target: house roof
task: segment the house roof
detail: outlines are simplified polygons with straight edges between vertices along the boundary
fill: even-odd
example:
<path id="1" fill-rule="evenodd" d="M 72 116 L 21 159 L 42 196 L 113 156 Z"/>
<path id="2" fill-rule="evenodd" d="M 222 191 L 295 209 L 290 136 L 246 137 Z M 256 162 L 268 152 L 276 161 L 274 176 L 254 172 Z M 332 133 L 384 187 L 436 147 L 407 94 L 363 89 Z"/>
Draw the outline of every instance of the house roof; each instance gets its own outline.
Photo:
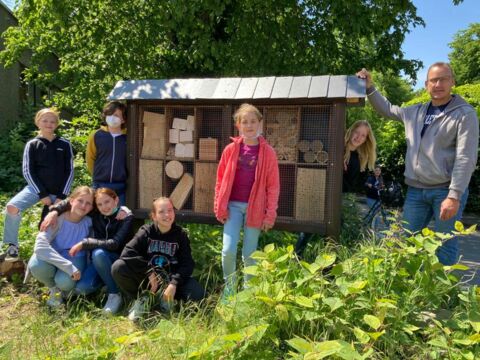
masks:
<path id="1" fill-rule="evenodd" d="M 246 78 L 203 78 L 181 79 L 149 80 L 124 80 L 118 82 L 108 96 L 108 100 L 148 100 L 219 99 L 241 100 L 246 99 L 288 99 L 341 98 L 366 98 L 365 81 L 354 76 L 340 75 L 322 75 L 320 76 L 252 77 Z"/>

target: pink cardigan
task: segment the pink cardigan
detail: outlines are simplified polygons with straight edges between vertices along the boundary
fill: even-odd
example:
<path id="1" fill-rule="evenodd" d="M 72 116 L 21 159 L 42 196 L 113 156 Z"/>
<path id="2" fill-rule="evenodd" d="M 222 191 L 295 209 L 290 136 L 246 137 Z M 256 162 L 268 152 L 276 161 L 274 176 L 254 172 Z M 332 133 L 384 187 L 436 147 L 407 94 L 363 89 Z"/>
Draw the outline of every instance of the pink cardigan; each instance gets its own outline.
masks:
<path id="1" fill-rule="evenodd" d="M 246 226 L 256 228 L 261 228 L 263 223 L 273 225 L 277 215 L 276 210 L 278 206 L 278 201 L 280 189 L 279 172 L 277 158 L 275 151 L 267 142 L 263 137 L 259 137 L 259 154 L 254 183 L 252 187 L 248 202 L 247 213 Z M 217 219 L 228 218 L 228 210 L 227 208 L 234 180 L 240 149 L 240 144 L 244 141 L 242 137 L 230 138 L 234 141 L 225 147 L 221 157 L 217 172 L 217 177 L 215 189 L 214 210 Z"/>

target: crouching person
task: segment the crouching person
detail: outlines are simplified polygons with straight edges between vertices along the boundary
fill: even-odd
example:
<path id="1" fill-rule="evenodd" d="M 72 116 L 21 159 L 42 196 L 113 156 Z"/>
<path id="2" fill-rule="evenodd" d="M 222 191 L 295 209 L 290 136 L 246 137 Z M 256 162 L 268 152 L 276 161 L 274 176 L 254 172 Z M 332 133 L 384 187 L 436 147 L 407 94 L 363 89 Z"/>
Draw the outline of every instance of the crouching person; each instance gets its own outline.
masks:
<path id="1" fill-rule="evenodd" d="M 80 251 L 73 256 L 69 254 L 70 248 L 83 239 L 89 237 L 92 231 L 92 222 L 90 217 L 86 216 L 93 208 L 94 190 L 86 186 L 80 186 L 73 191 L 68 200 L 70 204 L 70 210 L 59 216 L 57 224 L 46 231 L 41 231 L 36 238 L 34 253 L 28 262 L 27 280 L 30 274 L 48 287 L 50 292 L 47 304 L 52 307 L 59 306 L 63 302 L 62 293 L 67 294 L 74 289 L 76 283 L 81 277 L 87 262 L 87 257 L 85 251 Z"/>
<path id="2" fill-rule="evenodd" d="M 129 319 L 134 321 L 139 319 L 148 312 L 151 306 L 159 305 L 162 309 L 166 310 L 172 305 L 174 300 L 186 300 L 199 301 L 205 297 L 205 291 L 199 283 L 191 277 L 194 267 L 194 263 L 191 253 L 190 243 L 186 232 L 179 226 L 174 223 L 175 215 L 172 202 L 169 198 L 161 197 L 153 201 L 151 213 L 152 224 L 142 226 L 131 241 L 127 243 L 119 258 L 112 266 L 112 275 L 120 290 L 129 298 L 136 299 L 128 315 Z M 151 296 L 147 294 L 156 294 L 156 296 Z M 145 290 L 151 290 L 145 294 Z"/>

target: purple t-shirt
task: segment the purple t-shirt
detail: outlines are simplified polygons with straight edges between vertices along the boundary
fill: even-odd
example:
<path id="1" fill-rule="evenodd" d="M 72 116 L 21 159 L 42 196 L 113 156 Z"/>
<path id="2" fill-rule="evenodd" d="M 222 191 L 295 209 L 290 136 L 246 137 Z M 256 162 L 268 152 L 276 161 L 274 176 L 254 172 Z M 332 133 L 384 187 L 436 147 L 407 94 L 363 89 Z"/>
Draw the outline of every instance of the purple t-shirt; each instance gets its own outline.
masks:
<path id="1" fill-rule="evenodd" d="M 259 145 L 247 145 L 241 142 L 236 172 L 229 201 L 249 202 L 248 201 L 253 184 L 255 180 L 255 175 L 259 151 Z"/>

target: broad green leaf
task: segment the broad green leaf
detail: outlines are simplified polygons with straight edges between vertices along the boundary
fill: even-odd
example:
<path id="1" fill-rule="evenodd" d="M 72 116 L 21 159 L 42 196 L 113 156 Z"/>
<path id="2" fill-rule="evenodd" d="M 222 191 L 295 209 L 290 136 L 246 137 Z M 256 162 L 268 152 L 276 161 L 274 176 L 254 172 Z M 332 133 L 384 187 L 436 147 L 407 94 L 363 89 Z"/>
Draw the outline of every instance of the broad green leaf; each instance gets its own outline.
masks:
<path id="1" fill-rule="evenodd" d="M 419 327 L 409 324 L 404 327 L 403 326 L 403 330 L 407 333 L 411 335 L 413 335 L 414 332 L 420 329 Z"/>
<path id="2" fill-rule="evenodd" d="M 464 345 L 468 346 L 473 344 L 474 342 L 472 340 L 468 339 L 453 339 L 453 342 L 457 344 Z"/>
<path id="3" fill-rule="evenodd" d="M 303 307 L 309 308 L 313 308 L 314 307 L 314 303 L 312 299 L 304 296 L 296 296 L 295 298 L 295 302 L 299 305 Z"/>
<path id="4" fill-rule="evenodd" d="M 267 257 L 266 253 L 256 250 L 258 251 L 255 251 L 249 256 L 253 259 L 258 260 L 262 260 L 267 258 Z"/>
<path id="5" fill-rule="evenodd" d="M 289 260 L 291 255 L 287 253 L 288 254 L 285 254 L 275 260 L 275 263 L 281 263 L 286 261 Z"/>
<path id="6" fill-rule="evenodd" d="M 368 283 L 368 281 L 364 280 L 359 280 L 348 284 L 348 292 L 351 294 L 360 292 Z"/>
<path id="7" fill-rule="evenodd" d="M 431 230 L 428 228 L 423 228 L 421 232 L 423 236 L 427 237 L 429 236 L 433 236 L 435 233 Z"/>
<path id="8" fill-rule="evenodd" d="M 429 238 L 425 238 L 424 241 L 423 246 L 427 252 L 431 254 L 435 254 L 436 250 L 441 244 L 439 241 L 436 241 Z"/>
<path id="9" fill-rule="evenodd" d="M 323 303 L 324 303 L 330 307 L 330 311 L 332 312 L 341 307 L 345 304 L 344 303 L 340 298 L 336 297 L 328 297 L 322 299 Z"/>
<path id="10" fill-rule="evenodd" d="M 470 323 L 475 332 L 480 333 L 480 322 L 472 321 L 470 321 Z"/>
<path id="11" fill-rule="evenodd" d="M 480 343 L 480 334 L 478 333 L 476 334 L 470 335 L 468 339 L 472 341 L 476 344 Z"/>
<path id="12" fill-rule="evenodd" d="M 272 243 L 268 244 L 264 247 L 264 252 L 267 254 L 273 251 L 274 251 L 275 247 L 276 246 Z"/>
<path id="13" fill-rule="evenodd" d="M 338 264 L 334 266 L 330 272 L 330 274 L 335 276 L 339 276 L 343 274 L 343 268 L 342 264 Z"/>
<path id="14" fill-rule="evenodd" d="M 316 257 L 315 262 L 317 264 L 322 268 L 325 268 L 331 265 L 335 262 L 336 258 L 336 255 L 332 253 L 330 254 L 321 254 Z"/>
<path id="15" fill-rule="evenodd" d="M 307 352 L 311 352 L 315 349 L 314 348 L 312 343 L 304 339 L 297 337 L 294 338 L 286 341 L 288 344 L 297 351 L 302 354 L 306 354 Z"/>
<path id="16" fill-rule="evenodd" d="M 365 344 L 370 340 L 370 338 L 366 332 L 357 327 L 354 327 L 354 334 L 357 339 L 360 343 Z"/>
<path id="17" fill-rule="evenodd" d="M 376 341 L 377 339 L 385 333 L 385 330 L 383 330 L 379 332 L 369 332 L 367 333 L 372 339 Z"/>
<path id="18" fill-rule="evenodd" d="M 443 337 L 437 337 L 427 342 L 430 344 L 430 345 L 446 349 L 449 349 L 449 346 L 445 338 Z"/>
<path id="19" fill-rule="evenodd" d="M 256 300 L 257 299 L 271 306 L 274 306 L 278 303 L 275 300 L 269 297 L 265 296 L 256 296 Z"/>
<path id="20" fill-rule="evenodd" d="M 456 270 L 465 271 L 471 269 L 467 266 L 462 264 L 453 264 L 455 265 L 448 266 L 444 266 L 444 269 L 447 270 Z"/>
<path id="21" fill-rule="evenodd" d="M 367 314 L 363 317 L 364 322 L 368 325 L 373 329 L 375 330 L 379 328 L 381 324 L 381 322 L 379 318 L 375 316 Z"/>
<path id="22" fill-rule="evenodd" d="M 244 274 L 253 275 L 257 275 L 258 273 L 258 269 L 256 265 L 252 265 L 252 266 L 245 267 L 243 270 Z"/>

